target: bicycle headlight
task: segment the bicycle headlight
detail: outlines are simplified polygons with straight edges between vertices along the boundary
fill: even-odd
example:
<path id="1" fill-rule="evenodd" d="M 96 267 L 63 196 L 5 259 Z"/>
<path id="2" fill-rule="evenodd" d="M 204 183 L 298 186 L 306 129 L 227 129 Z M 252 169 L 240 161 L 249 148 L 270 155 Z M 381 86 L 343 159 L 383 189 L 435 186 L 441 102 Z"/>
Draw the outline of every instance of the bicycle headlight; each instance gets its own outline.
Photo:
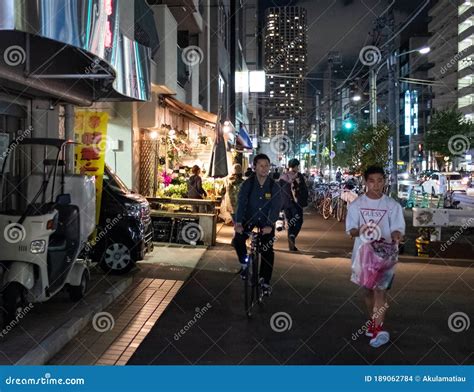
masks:
<path id="1" fill-rule="evenodd" d="M 46 244 L 45 240 L 34 240 L 36 241 L 32 241 L 30 245 L 30 252 L 34 254 L 44 253 L 45 251 Z"/>

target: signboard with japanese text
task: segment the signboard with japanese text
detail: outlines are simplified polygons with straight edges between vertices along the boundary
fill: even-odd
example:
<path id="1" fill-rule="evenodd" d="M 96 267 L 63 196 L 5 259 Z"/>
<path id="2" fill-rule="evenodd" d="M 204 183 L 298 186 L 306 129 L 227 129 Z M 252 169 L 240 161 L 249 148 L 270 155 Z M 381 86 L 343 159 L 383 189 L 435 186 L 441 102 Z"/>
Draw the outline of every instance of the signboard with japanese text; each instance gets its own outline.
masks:
<path id="1" fill-rule="evenodd" d="M 76 111 L 75 116 L 75 124 L 74 129 L 76 146 L 75 147 L 75 170 L 77 174 L 82 174 L 95 176 L 96 180 L 96 223 L 99 222 L 101 204 L 102 186 L 105 164 L 105 156 L 107 145 L 107 135 L 108 113 L 104 112 L 80 111 Z"/>

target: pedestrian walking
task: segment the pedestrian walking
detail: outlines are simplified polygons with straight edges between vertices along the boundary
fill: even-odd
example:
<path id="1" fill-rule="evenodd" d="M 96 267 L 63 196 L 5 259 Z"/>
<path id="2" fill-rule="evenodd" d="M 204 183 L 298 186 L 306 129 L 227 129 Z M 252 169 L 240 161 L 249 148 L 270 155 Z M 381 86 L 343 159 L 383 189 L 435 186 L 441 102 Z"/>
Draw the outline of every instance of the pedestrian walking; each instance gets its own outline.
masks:
<path id="1" fill-rule="evenodd" d="M 242 167 L 239 163 L 233 165 L 233 172 L 231 176 L 227 179 L 225 189 L 225 194 L 226 206 L 227 210 L 231 215 L 232 219 L 232 223 L 235 223 L 235 214 L 237 210 L 238 197 L 239 191 L 241 186 L 244 181 L 242 171 Z"/>
<path id="2" fill-rule="evenodd" d="M 280 176 L 279 169 L 277 168 L 275 168 L 273 173 L 272 178 L 275 180 L 279 180 Z"/>
<path id="3" fill-rule="evenodd" d="M 251 167 L 249 166 L 244 174 L 244 177 L 247 178 L 249 177 L 254 173 Z"/>
<path id="4" fill-rule="evenodd" d="M 349 205 L 346 221 L 346 231 L 355 240 L 352 255 L 352 270 L 351 281 L 365 288 L 365 300 L 369 316 L 366 334 L 370 338 L 370 346 L 379 347 L 390 340 L 390 336 L 384 324 L 388 306 L 387 299 L 387 291 L 392 285 L 398 253 L 398 245 L 405 231 L 405 222 L 401 205 L 391 198 L 383 193 L 386 177 L 382 167 L 371 166 L 365 171 L 364 177 L 367 188 L 366 194 L 359 197 Z"/>
<path id="5" fill-rule="evenodd" d="M 282 190 L 283 206 L 288 228 L 288 242 L 290 251 L 298 251 L 296 244 L 296 239 L 303 225 L 303 208 L 308 205 L 308 190 L 304 176 L 299 171 L 300 162 L 296 159 L 291 159 L 288 164 L 289 170 L 280 177 L 280 185 Z"/>

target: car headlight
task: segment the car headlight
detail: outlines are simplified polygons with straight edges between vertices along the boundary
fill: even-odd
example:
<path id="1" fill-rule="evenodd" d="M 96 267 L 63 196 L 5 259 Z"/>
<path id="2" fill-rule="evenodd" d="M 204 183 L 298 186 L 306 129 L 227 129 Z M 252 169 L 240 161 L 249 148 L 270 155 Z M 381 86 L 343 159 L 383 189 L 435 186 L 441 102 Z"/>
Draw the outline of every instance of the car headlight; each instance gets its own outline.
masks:
<path id="1" fill-rule="evenodd" d="M 136 203 L 125 203 L 125 205 L 128 216 L 132 216 L 136 218 L 140 218 L 141 214 L 141 209 L 140 204 Z"/>
<path id="2" fill-rule="evenodd" d="M 34 254 L 44 253 L 45 251 L 46 244 L 45 240 L 34 240 L 36 241 L 32 241 L 30 245 L 30 252 Z"/>

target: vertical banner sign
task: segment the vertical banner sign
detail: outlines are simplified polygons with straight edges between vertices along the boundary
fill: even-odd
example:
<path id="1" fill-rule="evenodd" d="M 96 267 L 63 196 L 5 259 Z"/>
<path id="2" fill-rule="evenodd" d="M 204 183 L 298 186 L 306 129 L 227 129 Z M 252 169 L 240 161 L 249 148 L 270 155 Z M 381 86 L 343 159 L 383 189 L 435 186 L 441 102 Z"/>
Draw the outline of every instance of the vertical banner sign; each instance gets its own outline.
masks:
<path id="1" fill-rule="evenodd" d="M 75 147 L 75 169 L 77 174 L 90 175 L 96 177 L 96 224 L 98 224 L 100 216 L 103 177 L 105 164 L 105 156 L 107 144 L 107 135 L 108 113 L 102 112 L 76 111 L 75 116 L 75 124 L 74 128 L 75 136 L 75 142 L 78 143 Z"/>
<path id="2" fill-rule="evenodd" d="M 411 128 L 411 98 L 410 91 L 406 89 L 404 100 L 404 134 L 408 136 L 409 134 L 410 136 Z"/>

